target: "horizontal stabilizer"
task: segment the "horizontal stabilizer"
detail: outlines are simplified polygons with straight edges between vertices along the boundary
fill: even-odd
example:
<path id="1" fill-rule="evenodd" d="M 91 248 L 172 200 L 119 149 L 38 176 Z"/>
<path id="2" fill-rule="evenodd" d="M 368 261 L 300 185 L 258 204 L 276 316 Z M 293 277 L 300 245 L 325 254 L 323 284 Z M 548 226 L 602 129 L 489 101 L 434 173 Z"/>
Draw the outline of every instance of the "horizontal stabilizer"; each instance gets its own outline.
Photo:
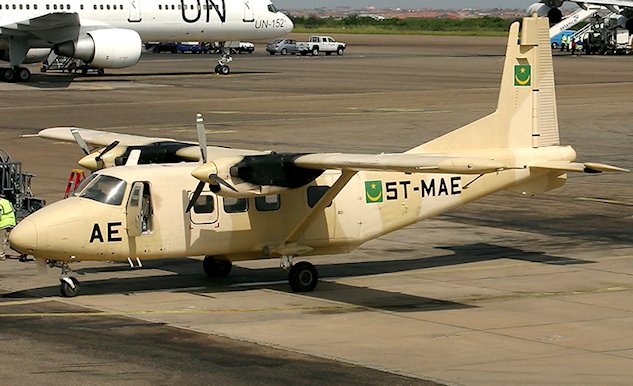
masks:
<path id="1" fill-rule="evenodd" d="M 530 165 L 530 168 L 557 170 L 568 172 L 592 173 L 611 172 L 629 172 L 629 170 L 606 164 L 589 162 L 585 163 L 581 163 L 561 161 L 548 161 Z"/>
<path id="2" fill-rule="evenodd" d="M 456 174 L 474 174 L 491 173 L 509 168 L 505 164 L 491 159 L 479 158 L 423 155 L 419 154 L 379 154 L 375 155 L 363 154 L 325 153 L 327 154 L 310 154 L 297 157 L 293 162 L 296 166 L 309 169 L 325 170 L 329 169 L 353 171 L 382 171 L 415 173 L 416 172 Z"/>

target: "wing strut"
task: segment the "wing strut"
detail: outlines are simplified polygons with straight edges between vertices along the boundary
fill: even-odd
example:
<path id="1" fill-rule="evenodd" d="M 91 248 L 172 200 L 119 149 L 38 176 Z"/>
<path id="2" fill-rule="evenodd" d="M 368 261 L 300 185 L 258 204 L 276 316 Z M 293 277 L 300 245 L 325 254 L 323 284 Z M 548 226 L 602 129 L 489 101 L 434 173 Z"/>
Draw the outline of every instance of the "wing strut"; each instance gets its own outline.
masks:
<path id="1" fill-rule="evenodd" d="M 274 251 L 282 255 L 296 255 L 295 249 L 300 251 L 301 247 L 290 245 L 294 243 L 301 237 L 316 218 L 333 200 L 356 174 L 358 171 L 343 170 L 342 174 L 321 198 L 316 204 L 303 218 L 288 235 L 284 240 L 281 245 L 277 247 Z"/>

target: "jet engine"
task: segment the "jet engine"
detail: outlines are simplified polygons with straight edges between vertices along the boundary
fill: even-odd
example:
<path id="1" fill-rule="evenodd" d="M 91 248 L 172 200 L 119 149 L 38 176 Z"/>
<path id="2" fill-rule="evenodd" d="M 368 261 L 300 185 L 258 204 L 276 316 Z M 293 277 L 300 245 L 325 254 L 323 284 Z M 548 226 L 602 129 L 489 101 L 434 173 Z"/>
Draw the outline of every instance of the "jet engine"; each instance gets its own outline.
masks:
<path id="1" fill-rule="evenodd" d="M 625 16 L 621 16 L 620 18 L 619 16 L 617 23 L 619 27 L 626 28 L 629 32 L 629 33 L 633 34 L 633 19 L 629 19 L 629 18 Z"/>
<path id="2" fill-rule="evenodd" d="M 203 183 L 209 183 L 211 190 L 223 196 L 242 197 L 276 194 L 289 189 L 299 188 L 313 181 L 322 174 L 322 170 L 307 169 L 296 166 L 293 162 L 296 158 L 305 154 L 283 153 L 271 153 L 271 154 L 237 157 L 226 157 L 213 160 L 206 163 L 195 169 L 191 174 Z"/>
<path id="3" fill-rule="evenodd" d="M 529 16 L 535 13 L 541 17 L 548 16 L 550 24 L 554 24 L 558 23 L 563 19 L 563 15 L 559 8 L 554 6 L 550 6 L 544 3 L 534 3 L 528 7 L 526 14 Z"/>
<path id="4" fill-rule="evenodd" d="M 85 61 L 95 67 L 104 68 L 123 68 L 135 65 L 140 59 L 142 44 L 142 40 L 137 32 L 129 29 L 102 29 L 91 31 L 80 37 L 76 40 L 69 41 L 58 44 L 54 47 L 55 52 L 59 55 L 71 57 Z"/>

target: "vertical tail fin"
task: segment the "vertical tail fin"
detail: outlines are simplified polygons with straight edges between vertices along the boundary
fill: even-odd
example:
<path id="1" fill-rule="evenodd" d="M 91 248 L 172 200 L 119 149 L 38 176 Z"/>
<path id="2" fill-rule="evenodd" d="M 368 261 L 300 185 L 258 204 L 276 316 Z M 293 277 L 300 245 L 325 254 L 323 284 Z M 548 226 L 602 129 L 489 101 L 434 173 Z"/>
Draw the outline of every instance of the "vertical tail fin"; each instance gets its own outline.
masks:
<path id="1" fill-rule="evenodd" d="M 410 150 L 411 153 L 436 153 L 501 148 L 532 148 L 559 145 L 559 136 L 552 57 L 549 34 L 549 23 L 547 18 L 529 17 L 523 19 L 521 31 L 518 22 L 511 25 L 497 109 L 494 113 L 436 139 Z"/>

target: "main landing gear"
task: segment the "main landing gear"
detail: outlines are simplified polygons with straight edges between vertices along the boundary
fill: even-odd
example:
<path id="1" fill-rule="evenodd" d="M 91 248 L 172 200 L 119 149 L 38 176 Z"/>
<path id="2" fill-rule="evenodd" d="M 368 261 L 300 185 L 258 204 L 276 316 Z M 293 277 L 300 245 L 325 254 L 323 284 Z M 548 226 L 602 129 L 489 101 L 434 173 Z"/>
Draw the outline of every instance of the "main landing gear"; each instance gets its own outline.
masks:
<path id="1" fill-rule="evenodd" d="M 303 261 L 293 264 L 293 260 L 294 256 L 282 256 L 280 262 L 280 267 L 288 272 L 288 279 L 291 289 L 295 292 L 310 292 L 315 289 L 318 283 L 318 273 L 315 267 L 310 262 Z M 220 278 L 227 277 L 231 270 L 233 264 L 229 260 L 212 256 L 206 256 L 202 263 L 205 274 L 210 278 Z"/>
<path id="2" fill-rule="evenodd" d="M 7 82 L 27 82 L 31 77 L 31 73 L 29 69 L 23 67 L 15 66 L 17 67 L 5 68 L 0 69 L 0 74 L 3 80 Z"/>
<path id="3" fill-rule="evenodd" d="M 311 263 L 304 261 L 293 264 L 293 258 L 295 257 L 286 255 L 281 257 L 280 265 L 282 269 L 286 270 L 288 273 L 288 280 L 290 286 L 294 292 L 310 292 L 315 289 L 318 283 L 318 273 L 315 267 Z"/>
<path id="4" fill-rule="evenodd" d="M 61 268 L 62 271 L 60 277 L 60 291 L 63 297 L 76 297 L 79 293 L 79 282 L 76 278 L 69 275 L 71 271 L 68 262 L 64 262 L 52 260 L 48 260 L 47 263 L 51 268 L 56 267 Z"/>

